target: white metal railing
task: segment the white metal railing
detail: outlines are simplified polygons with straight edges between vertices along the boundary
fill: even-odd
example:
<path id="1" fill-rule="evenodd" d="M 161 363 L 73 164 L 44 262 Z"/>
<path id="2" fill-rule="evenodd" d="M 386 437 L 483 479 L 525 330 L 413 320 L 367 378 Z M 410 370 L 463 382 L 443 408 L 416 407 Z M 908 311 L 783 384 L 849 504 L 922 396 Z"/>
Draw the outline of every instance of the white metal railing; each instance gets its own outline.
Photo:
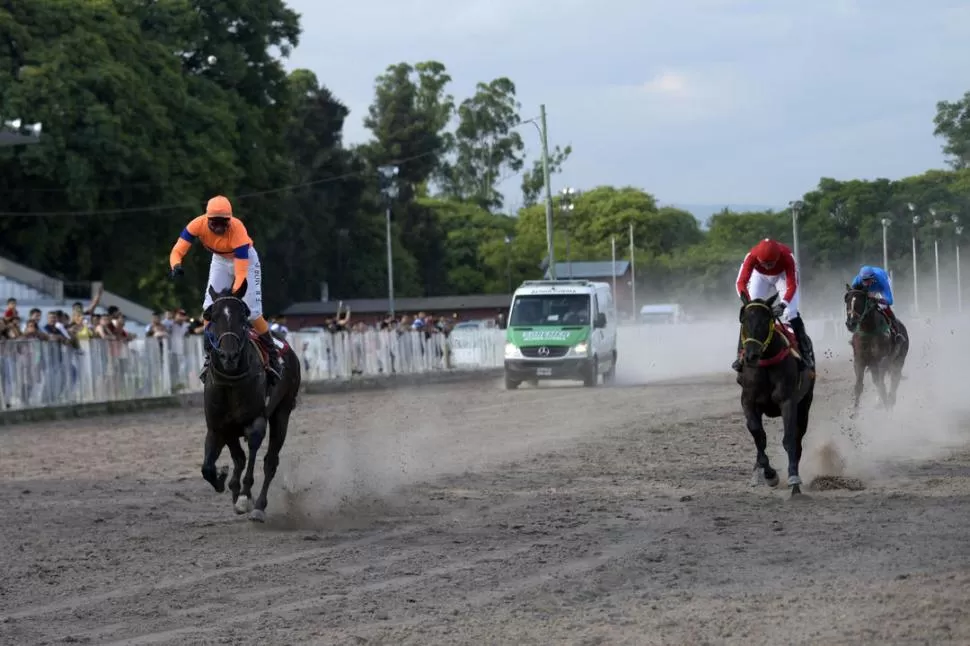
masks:
<path id="1" fill-rule="evenodd" d="M 163 396 L 186 392 L 202 392 L 198 374 L 204 362 L 201 336 L 186 336 L 181 343 L 170 343 L 168 339 L 139 338 L 129 342 L 97 339 L 68 343 L 23 339 L 0 341 L 0 410 L 114 401 Z M 496 329 L 454 331 L 449 335 L 413 331 L 375 331 L 331 333 L 290 333 L 287 339 L 301 360 L 304 382 L 348 379 L 358 376 L 426 373 L 435 371 L 484 369 L 502 366 L 504 332 Z"/>

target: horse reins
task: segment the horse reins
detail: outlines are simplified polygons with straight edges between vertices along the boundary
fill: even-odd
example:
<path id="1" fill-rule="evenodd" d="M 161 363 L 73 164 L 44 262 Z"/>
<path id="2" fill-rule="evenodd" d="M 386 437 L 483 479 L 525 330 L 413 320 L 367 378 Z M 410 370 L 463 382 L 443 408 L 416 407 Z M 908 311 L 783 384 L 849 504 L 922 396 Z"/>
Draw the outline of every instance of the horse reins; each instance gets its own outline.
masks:
<path id="1" fill-rule="evenodd" d="M 751 343 L 759 344 L 763 353 L 772 342 L 775 331 L 775 318 L 771 309 L 766 303 L 750 302 L 744 306 L 744 310 L 753 307 L 761 307 L 769 311 L 771 315 L 767 337 L 763 341 L 751 337 L 746 334 L 746 326 L 742 322 L 741 331 L 741 335 L 742 345 L 745 346 Z"/>

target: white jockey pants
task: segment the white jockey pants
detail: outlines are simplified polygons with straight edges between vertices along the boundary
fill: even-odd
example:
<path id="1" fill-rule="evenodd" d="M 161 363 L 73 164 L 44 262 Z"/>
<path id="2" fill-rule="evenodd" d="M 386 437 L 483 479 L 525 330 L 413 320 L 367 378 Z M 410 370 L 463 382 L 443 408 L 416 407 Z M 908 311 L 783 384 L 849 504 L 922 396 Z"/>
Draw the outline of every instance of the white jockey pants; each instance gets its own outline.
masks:
<path id="1" fill-rule="evenodd" d="M 751 299 L 767 299 L 774 293 L 778 293 L 781 299 L 787 290 L 787 281 L 784 273 L 773 276 L 764 274 L 753 270 L 747 286 L 748 293 Z M 800 290 L 797 288 L 783 315 L 784 320 L 790 320 L 799 316 L 799 310 Z M 796 279 L 798 274 L 796 268 Z"/>
<path id="2" fill-rule="evenodd" d="M 217 292 L 231 288 L 235 280 L 233 259 L 213 254 L 210 266 L 208 281 L 204 295 L 203 309 L 209 308 L 213 301 L 208 289 L 209 284 Z M 254 320 L 262 315 L 261 288 L 261 270 L 259 258 L 255 248 L 249 247 L 249 262 L 247 276 L 247 289 L 243 299 L 250 310 L 250 320 Z"/>

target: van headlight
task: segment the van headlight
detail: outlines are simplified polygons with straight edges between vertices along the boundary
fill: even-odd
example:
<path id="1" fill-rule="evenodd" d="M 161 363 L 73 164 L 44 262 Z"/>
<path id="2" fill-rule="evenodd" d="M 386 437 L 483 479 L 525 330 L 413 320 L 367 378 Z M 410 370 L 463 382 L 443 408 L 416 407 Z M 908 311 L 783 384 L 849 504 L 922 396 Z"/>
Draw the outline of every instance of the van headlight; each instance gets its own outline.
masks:
<path id="1" fill-rule="evenodd" d="M 506 343 L 505 347 L 504 356 L 507 359 L 512 359 L 521 358 L 521 353 L 517 345 L 510 343 Z"/>
<path id="2" fill-rule="evenodd" d="M 584 356 L 588 355 L 588 344 L 584 341 L 574 346 L 572 350 L 574 354 Z"/>

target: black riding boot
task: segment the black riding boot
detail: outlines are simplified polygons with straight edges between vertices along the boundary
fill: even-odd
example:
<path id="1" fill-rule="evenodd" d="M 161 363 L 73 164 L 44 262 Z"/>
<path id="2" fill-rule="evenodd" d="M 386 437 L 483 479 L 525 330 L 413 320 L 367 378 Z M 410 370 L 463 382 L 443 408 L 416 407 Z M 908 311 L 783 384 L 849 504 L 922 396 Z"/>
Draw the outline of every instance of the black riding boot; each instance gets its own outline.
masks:
<path id="1" fill-rule="evenodd" d="M 743 348 L 743 346 L 740 334 L 739 333 L 738 340 L 737 349 L 735 361 L 733 362 L 732 367 L 733 370 L 739 373 L 742 371 L 743 366 L 742 361 L 740 356 Z"/>
<path id="2" fill-rule="evenodd" d="M 269 380 L 269 386 L 272 387 L 281 379 L 282 373 L 282 364 L 278 346 L 276 344 L 271 332 L 267 332 L 259 336 L 267 352 L 269 360 L 269 364 L 267 369 Z"/>
<path id="3" fill-rule="evenodd" d="M 804 367 L 811 369 L 815 367 L 814 353 L 811 341 L 808 336 L 803 322 L 800 316 L 789 320 L 789 323 L 794 331 L 799 345 L 800 353 L 802 355 Z"/>
<path id="4" fill-rule="evenodd" d="M 199 378 L 204 384 L 207 372 L 209 368 L 212 347 L 208 335 L 203 332 L 203 340 L 204 362 L 199 374 Z"/>

